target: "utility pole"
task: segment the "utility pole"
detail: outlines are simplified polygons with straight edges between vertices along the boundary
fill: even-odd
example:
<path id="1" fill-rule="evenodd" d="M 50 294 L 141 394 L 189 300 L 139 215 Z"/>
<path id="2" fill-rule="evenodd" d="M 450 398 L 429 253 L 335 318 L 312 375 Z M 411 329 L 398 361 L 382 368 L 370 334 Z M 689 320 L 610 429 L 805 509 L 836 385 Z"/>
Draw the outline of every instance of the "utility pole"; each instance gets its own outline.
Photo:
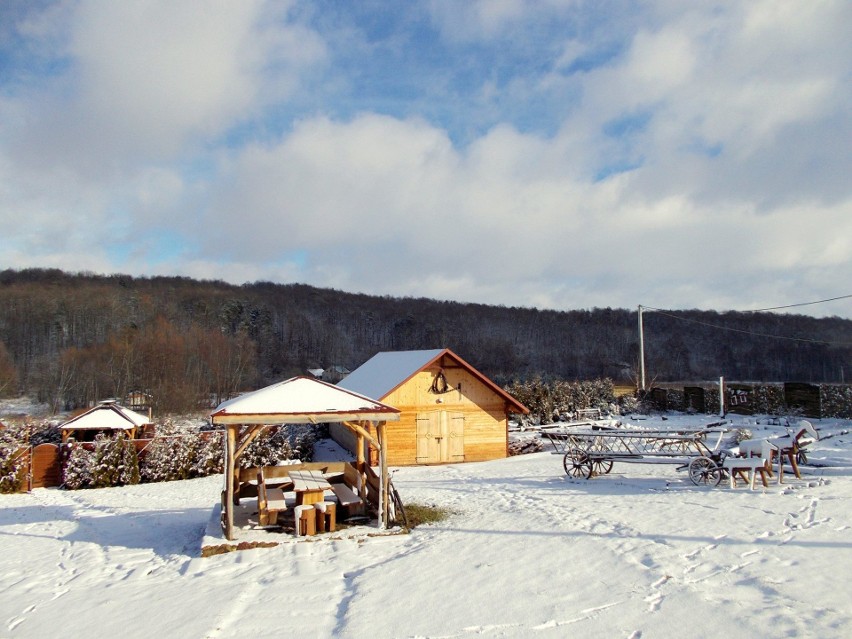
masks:
<path id="1" fill-rule="evenodd" d="M 643 308 L 640 304 L 638 307 L 638 324 L 639 336 L 640 358 L 640 372 L 641 386 L 640 391 L 644 392 L 646 388 L 645 371 L 644 341 L 643 326 Z"/>

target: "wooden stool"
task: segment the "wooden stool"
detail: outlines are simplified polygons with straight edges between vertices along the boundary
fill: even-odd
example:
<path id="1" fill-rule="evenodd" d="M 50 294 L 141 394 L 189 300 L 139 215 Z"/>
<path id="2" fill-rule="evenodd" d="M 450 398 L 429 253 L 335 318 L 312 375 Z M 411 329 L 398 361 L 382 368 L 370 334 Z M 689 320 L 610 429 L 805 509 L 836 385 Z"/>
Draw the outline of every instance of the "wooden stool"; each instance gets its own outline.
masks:
<path id="1" fill-rule="evenodd" d="M 296 536 L 316 535 L 316 516 L 314 506 L 306 505 L 294 507 L 294 517 Z"/>
<path id="2" fill-rule="evenodd" d="M 321 502 L 313 505 L 316 512 L 316 524 L 317 532 L 334 532 L 336 529 L 336 504 L 333 502 Z"/>

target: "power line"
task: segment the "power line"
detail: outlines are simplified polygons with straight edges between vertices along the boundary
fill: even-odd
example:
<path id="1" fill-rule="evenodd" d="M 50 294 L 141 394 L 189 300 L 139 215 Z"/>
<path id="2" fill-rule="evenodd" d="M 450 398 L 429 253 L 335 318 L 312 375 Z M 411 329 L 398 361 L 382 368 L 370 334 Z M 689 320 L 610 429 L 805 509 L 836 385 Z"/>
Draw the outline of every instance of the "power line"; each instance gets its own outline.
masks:
<path id="1" fill-rule="evenodd" d="M 760 309 L 748 310 L 739 312 L 752 312 L 752 313 L 784 309 L 812 305 L 834 301 L 845 299 L 852 298 L 852 294 L 851 294 L 810 302 L 806 302 L 787 305 Z"/>
<path id="2" fill-rule="evenodd" d="M 851 346 L 852 342 L 836 342 L 806 338 L 789 337 L 757 332 L 729 327 L 690 318 L 682 317 L 662 309 L 646 306 L 641 306 L 641 308 L 653 311 L 677 320 L 696 324 L 712 328 L 745 334 L 755 336 L 790 341 L 841 346 Z M 851 295 L 832 299 L 842 299 Z M 811 302 L 806 304 L 813 304 L 821 302 Z M 791 305 L 794 306 L 800 306 L 804 304 Z M 775 307 L 778 308 L 789 308 L 788 307 Z M 761 309 L 764 310 L 773 310 L 771 309 Z"/>

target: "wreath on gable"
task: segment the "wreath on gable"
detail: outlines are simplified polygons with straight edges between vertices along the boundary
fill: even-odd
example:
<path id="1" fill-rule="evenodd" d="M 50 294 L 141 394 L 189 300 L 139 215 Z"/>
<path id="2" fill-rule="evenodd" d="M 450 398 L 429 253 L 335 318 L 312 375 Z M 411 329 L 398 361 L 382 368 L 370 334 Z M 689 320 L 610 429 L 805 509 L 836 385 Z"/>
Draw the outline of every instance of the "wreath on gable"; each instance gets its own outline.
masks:
<path id="1" fill-rule="evenodd" d="M 442 370 L 440 369 L 433 379 L 430 389 L 431 392 L 437 394 L 441 394 L 445 393 L 449 391 L 449 386 L 445 376 Z"/>

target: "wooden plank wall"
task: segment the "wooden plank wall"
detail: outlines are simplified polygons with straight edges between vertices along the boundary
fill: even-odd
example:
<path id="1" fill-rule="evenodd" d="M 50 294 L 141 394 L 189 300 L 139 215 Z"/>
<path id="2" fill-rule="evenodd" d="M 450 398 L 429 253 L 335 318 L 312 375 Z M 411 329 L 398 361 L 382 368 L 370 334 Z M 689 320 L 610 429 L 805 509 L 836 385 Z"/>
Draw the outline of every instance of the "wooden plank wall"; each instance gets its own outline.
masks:
<path id="1" fill-rule="evenodd" d="M 438 366 L 420 372 L 381 401 L 402 410 L 400 421 L 387 423 L 389 465 L 416 465 L 416 418 L 418 414 L 436 411 L 458 412 L 464 414 L 464 461 L 483 461 L 507 456 L 508 436 L 508 423 L 504 399 L 462 367 L 446 366 L 442 369 L 447 382 L 448 392 L 436 393 L 431 391 L 433 381 L 439 370 Z"/>
<path id="2" fill-rule="evenodd" d="M 400 420 L 386 423 L 388 446 L 388 464 L 393 466 L 412 465 L 417 464 L 416 447 L 416 420 L 418 415 L 435 411 L 464 414 L 464 461 L 483 461 L 506 457 L 508 445 L 508 418 L 504 399 L 462 367 L 452 366 L 445 362 L 444 367 L 436 366 L 418 373 L 397 389 L 379 400 L 401 410 Z M 358 440 L 350 430 L 339 424 L 332 424 L 329 429 L 332 437 L 353 454 Z M 447 392 L 440 393 L 431 392 L 433 382 L 438 371 L 442 370 L 447 382 Z M 375 464 L 376 460 L 371 458 L 370 463 Z"/>

